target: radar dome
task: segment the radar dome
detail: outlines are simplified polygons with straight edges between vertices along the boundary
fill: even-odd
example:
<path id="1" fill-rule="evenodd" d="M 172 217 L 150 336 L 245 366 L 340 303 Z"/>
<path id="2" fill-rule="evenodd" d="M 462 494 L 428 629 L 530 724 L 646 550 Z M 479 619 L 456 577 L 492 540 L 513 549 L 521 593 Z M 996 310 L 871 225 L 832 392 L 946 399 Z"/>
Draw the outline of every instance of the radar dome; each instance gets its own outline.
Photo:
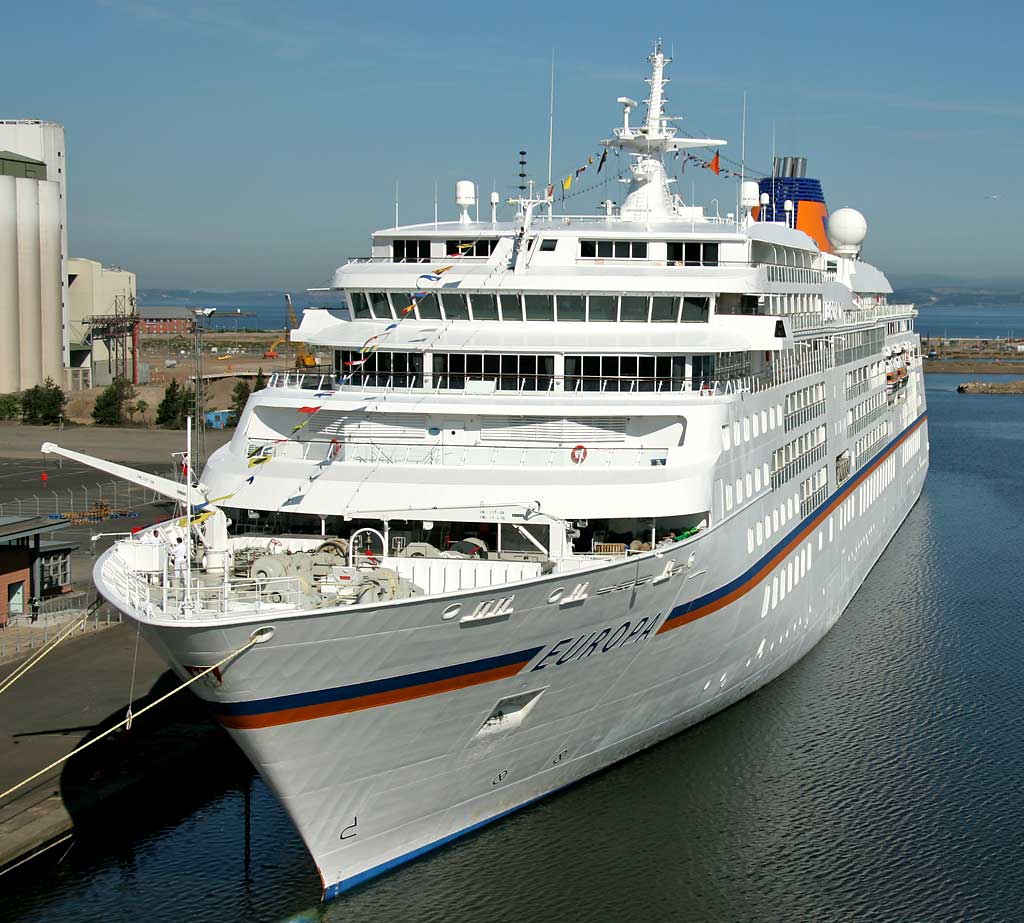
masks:
<path id="1" fill-rule="evenodd" d="M 863 215 L 855 209 L 845 207 L 832 212 L 828 218 L 827 231 L 828 237 L 837 255 L 848 257 L 855 257 L 859 252 L 861 246 L 867 235 L 867 222 Z"/>

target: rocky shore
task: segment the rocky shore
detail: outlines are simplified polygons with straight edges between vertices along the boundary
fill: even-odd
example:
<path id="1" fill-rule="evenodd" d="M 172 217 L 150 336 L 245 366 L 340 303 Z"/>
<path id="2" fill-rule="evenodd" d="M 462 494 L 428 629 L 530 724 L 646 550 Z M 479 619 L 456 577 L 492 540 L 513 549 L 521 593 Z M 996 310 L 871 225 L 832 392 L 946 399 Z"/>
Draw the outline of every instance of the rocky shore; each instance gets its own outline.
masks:
<path id="1" fill-rule="evenodd" d="M 1010 381 L 988 382 L 976 381 L 960 383 L 957 388 L 958 393 L 969 394 L 1024 394 L 1024 379 L 1016 379 Z"/>

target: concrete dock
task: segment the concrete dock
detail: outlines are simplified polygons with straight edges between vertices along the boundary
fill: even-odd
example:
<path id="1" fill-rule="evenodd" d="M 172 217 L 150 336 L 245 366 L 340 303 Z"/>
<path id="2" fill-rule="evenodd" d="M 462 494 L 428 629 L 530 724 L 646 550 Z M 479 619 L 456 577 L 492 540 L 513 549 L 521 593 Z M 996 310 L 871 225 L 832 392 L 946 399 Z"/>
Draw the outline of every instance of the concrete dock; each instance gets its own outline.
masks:
<path id="1" fill-rule="evenodd" d="M 127 622 L 106 628 L 107 612 L 102 609 L 88 630 L 66 640 L 0 696 L 0 793 L 122 720 L 131 700 L 134 712 L 179 683 L 141 638 L 136 659 L 136 627 Z M 104 811 L 126 792 L 141 791 L 186 762 L 211 756 L 234 758 L 236 749 L 191 691 L 186 690 L 140 718 L 130 731 L 119 731 L 0 802 L 0 871 L 13 866 L 67 834 L 103 822 Z M 171 463 L 170 453 L 184 445 L 183 433 L 139 429 L 55 428 L 0 424 L 4 447 L 0 465 L 0 503 L 42 492 L 41 472 L 48 472 L 45 490 L 80 490 L 103 476 L 67 461 L 60 465 L 38 453 L 40 443 L 49 440 L 137 467 L 166 472 Z M 90 576 L 94 550 L 106 548 L 109 540 L 94 546 L 90 537 L 99 532 L 117 532 L 167 516 L 167 507 L 143 507 L 137 519 L 84 524 L 63 532 L 79 546 L 72 560 L 77 588 L 94 598 Z M 6 662 L 0 662 L 0 682 L 41 647 L 44 629 L 41 624 L 17 624 L 7 631 Z M 32 650 L 21 650 L 22 656 L 11 659 L 17 633 L 38 635 Z M 210 433 L 210 452 L 231 434 Z M 44 854 L 58 859 L 74 838 Z M 133 661 L 135 666 L 134 696 L 132 692 Z"/>

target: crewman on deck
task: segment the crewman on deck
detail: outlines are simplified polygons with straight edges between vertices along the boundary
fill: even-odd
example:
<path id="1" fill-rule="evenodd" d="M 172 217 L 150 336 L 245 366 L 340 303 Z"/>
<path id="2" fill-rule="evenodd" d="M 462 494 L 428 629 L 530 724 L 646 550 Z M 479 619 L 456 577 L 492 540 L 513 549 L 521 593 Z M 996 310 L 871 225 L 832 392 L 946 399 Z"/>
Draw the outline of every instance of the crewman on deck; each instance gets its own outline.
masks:
<path id="1" fill-rule="evenodd" d="M 171 558 L 174 576 L 179 583 L 183 585 L 185 583 L 186 573 L 188 569 L 188 547 L 185 545 L 182 537 L 178 536 L 176 542 L 171 549 Z"/>

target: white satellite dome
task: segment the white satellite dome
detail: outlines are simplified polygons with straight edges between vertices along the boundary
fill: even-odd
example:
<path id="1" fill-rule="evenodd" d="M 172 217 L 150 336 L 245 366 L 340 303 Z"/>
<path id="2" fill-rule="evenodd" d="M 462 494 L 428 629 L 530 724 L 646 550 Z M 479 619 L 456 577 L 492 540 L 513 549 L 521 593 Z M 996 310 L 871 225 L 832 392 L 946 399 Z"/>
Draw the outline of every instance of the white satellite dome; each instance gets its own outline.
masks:
<path id="1" fill-rule="evenodd" d="M 830 214 L 827 223 L 827 234 L 836 254 L 845 257 L 855 257 L 859 252 L 861 246 L 867 235 L 867 223 L 865 217 L 857 210 L 847 207 L 843 207 Z"/>

